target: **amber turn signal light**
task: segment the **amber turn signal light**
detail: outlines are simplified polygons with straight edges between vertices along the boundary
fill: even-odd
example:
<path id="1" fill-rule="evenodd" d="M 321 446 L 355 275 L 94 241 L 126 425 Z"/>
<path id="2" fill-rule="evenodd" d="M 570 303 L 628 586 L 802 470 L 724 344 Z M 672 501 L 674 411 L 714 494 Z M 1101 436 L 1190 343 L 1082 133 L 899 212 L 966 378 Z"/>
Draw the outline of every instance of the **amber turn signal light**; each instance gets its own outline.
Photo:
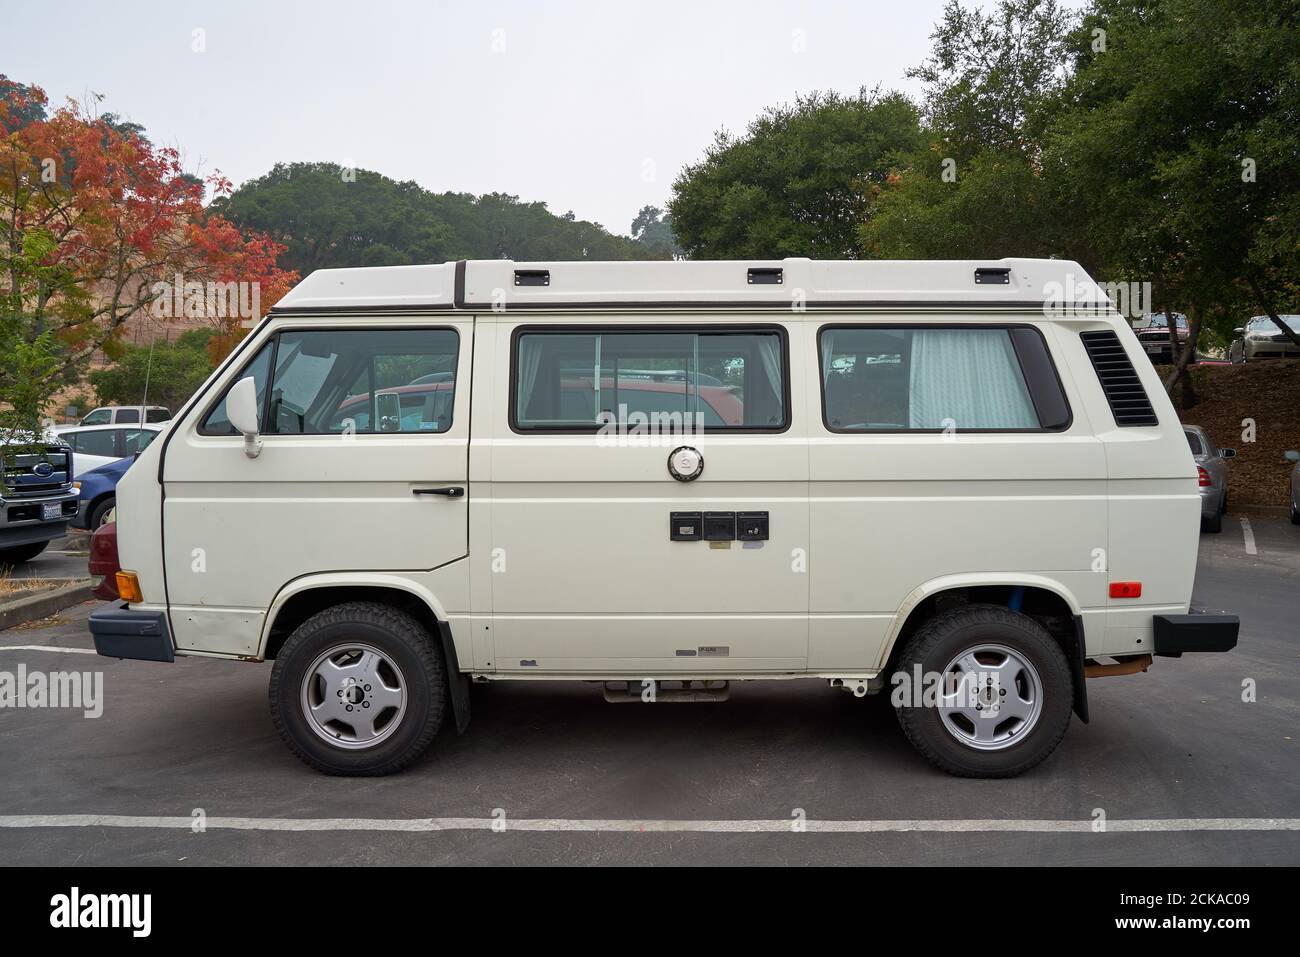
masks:
<path id="1" fill-rule="evenodd" d="M 138 578 L 136 572 L 119 570 L 115 576 L 119 598 L 128 603 L 141 603 L 143 599 Z"/>

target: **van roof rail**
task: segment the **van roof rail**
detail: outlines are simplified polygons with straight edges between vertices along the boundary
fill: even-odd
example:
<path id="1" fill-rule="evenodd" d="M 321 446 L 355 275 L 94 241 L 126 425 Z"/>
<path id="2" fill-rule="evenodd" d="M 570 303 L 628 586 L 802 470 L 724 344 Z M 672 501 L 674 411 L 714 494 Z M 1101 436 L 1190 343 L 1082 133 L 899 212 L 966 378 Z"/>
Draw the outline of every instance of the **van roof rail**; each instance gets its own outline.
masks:
<path id="1" fill-rule="evenodd" d="M 792 309 L 855 306 L 941 307 L 959 308 L 992 306 L 1042 310 L 1047 314 L 1078 315 L 1081 309 L 1105 316 L 1114 311 L 1106 292 L 1074 261 L 1035 259 L 967 260 L 862 260 L 838 261 L 789 258 L 757 261 L 515 262 L 507 260 L 478 260 L 429 265 L 327 269 L 310 273 L 274 307 L 273 313 L 304 312 L 464 309 L 471 311 L 518 309 L 741 307 Z"/>

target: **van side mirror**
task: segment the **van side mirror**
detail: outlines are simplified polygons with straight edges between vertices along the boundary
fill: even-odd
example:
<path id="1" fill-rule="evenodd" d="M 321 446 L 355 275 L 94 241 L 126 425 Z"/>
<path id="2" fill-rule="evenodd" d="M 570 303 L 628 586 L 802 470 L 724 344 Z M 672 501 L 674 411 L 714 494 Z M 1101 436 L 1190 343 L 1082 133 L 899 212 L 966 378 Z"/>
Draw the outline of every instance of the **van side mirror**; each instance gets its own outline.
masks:
<path id="1" fill-rule="evenodd" d="M 377 426 L 376 432 L 401 432 L 401 419 L 400 396 L 394 392 L 383 392 L 375 394 Z"/>
<path id="2" fill-rule="evenodd" d="M 1236 454 L 1235 449 L 1229 448 L 1222 448 L 1219 450 L 1221 458 L 1227 459 L 1234 458 Z"/>
<path id="3" fill-rule="evenodd" d="M 240 380 L 233 385 L 226 396 L 226 410 L 229 421 L 244 436 L 244 453 L 251 458 L 257 457 L 262 449 L 262 442 L 259 435 L 259 413 L 256 392 L 256 384 L 254 378 L 250 376 Z"/>
<path id="4" fill-rule="evenodd" d="M 1293 463 L 1300 462 L 1300 451 L 1292 450 L 1285 451 L 1285 459 Z"/>

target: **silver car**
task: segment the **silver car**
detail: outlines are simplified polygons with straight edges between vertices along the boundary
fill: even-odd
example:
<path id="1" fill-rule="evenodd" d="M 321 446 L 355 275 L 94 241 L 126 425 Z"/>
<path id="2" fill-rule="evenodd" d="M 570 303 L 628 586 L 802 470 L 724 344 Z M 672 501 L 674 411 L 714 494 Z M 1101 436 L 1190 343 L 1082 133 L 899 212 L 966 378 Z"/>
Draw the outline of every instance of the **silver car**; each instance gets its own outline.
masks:
<path id="1" fill-rule="evenodd" d="M 1184 431 L 1198 469 L 1201 503 L 1201 531 L 1216 533 L 1221 532 L 1223 515 L 1227 509 L 1228 496 L 1227 489 L 1228 469 L 1226 460 L 1235 457 L 1235 449 L 1217 448 L 1206 432 L 1198 426 L 1184 425 Z"/>
<path id="2" fill-rule="evenodd" d="M 1293 466 L 1289 478 L 1289 511 L 1291 524 L 1300 525 L 1300 451 L 1290 450 L 1285 453 L 1286 459 L 1291 462 Z"/>
<path id="3" fill-rule="evenodd" d="M 1257 316 L 1251 318 L 1245 326 L 1234 329 L 1239 337 L 1229 345 L 1229 360 L 1234 363 L 1266 358 L 1300 357 L 1300 348 L 1285 335 L 1268 316 Z M 1280 319 L 1294 331 L 1300 332 L 1300 315 L 1279 315 Z"/>

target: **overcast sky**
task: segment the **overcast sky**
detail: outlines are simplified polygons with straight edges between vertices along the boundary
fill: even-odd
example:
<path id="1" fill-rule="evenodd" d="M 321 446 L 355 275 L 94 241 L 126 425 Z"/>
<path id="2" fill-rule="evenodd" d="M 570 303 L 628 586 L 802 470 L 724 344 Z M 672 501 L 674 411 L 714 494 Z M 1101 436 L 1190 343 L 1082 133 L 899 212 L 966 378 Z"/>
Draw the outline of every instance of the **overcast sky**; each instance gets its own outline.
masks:
<path id="1" fill-rule="evenodd" d="M 765 107 L 817 89 L 852 93 L 862 86 L 918 92 L 903 72 L 925 58 L 943 0 L 831 2 L 565 2 L 276 2 L 6 2 L 0 18 L 0 73 L 44 88 L 53 103 L 102 92 L 102 108 L 144 125 L 153 142 L 180 147 L 190 168 L 205 173 L 217 168 L 238 184 L 266 172 L 277 161 L 333 161 L 415 181 L 433 191 L 508 192 L 624 233 L 643 204 L 664 205 L 679 169 L 701 157 L 716 129 L 740 130 Z"/>

